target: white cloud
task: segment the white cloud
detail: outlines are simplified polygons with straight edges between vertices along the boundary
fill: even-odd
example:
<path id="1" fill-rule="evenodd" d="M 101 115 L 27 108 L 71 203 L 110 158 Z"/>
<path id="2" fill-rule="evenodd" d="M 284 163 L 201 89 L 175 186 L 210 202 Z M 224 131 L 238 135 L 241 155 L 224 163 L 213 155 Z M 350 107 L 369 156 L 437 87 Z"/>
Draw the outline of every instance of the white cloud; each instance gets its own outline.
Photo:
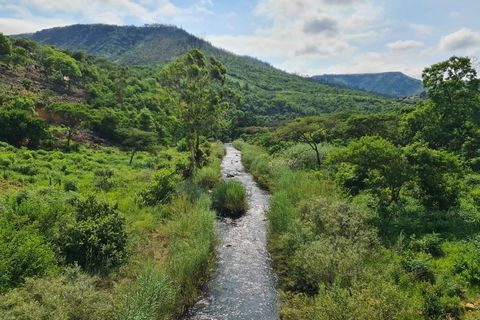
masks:
<path id="1" fill-rule="evenodd" d="M 374 5 L 371 0 L 260 0 L 253 13 L 257 16 L 268 23 L 261 28 L 257 28 L 252 34 L 244 35 L 233 35 L 213 36 L 207 37 L 213 44 L 227 49 L 237 53 L 251 55 L 269 61 L 277 61 L 276 66 L 292 72 L 305 72 L 311 65 L 315 65 L 319 59 L 330 59 L 342 56 L 345 58 L 354 53 L 357 46 L 366 44 L 379 38 L 380 33 L 377 32 L 375 26 L 379 23 L 383 23 L 380 18 L 382 14 L 382 8 Z"/>
<path id="2" fill-rule="evenodd" d="M 433 27 L 426 25 L 413 23 L 409 25 L 410 29 L 411 29 L 416 33 L 419 35 L 423 36 L 427 36 L 431 35 L 433 31 Z"/>
<path id="3" fill-rule="evenodd" d="M 50 27 L 76 23 L 131 24 L 132 22 L 136 24 L 160 22 L 180 25 L 187 21 L 197 20 L 212 13 L 208 9 L 213 3 L 209 0 L 201 0 L 195 1 L 188 7 L 178 7 L 169 0 L 73 0 L 69 1 L 61 0 L 20 0 L 15 5 L 9 0 L 0 0 L 0 8 L 8 18 L 0 18 L 0 32 L 11 34 L 26 32 L 31 32 Z M 61 19 L 55 17 L 62 17 Z"/>
<path id="4" fill-rule="evenodd" d="M 480 32 L 476 32 L 468 28 L 462 28 L 462 29 L 447 35 L 441 39 L 439 46 L 440 49 L 444 51 L 453 51 L 461 49 L 476 48 L 478 49 L 478 46 L 480 46 Z"/>
<path id="5" fill-rule="evenodd" d="M 395 51 L 403 51 L 421 48 L 423 45 L 423 43 L 418 41 L 410 40 L 398 40 L 398 41 L 390 43 L 387 44 L 387 46 L 390 50 Z"/>
<path id="6" fill-rule="evenodd" d="M 0 32 L 8 35 L 24 33 L 29 33 L 45 28 L 49 28 L 53 27 L 64 26 L 73 24 L 73 21 L 58 19 L 50 19 L 36 18 L 32 18 L 28 20 L 12 18 L 0 18 Z"/>

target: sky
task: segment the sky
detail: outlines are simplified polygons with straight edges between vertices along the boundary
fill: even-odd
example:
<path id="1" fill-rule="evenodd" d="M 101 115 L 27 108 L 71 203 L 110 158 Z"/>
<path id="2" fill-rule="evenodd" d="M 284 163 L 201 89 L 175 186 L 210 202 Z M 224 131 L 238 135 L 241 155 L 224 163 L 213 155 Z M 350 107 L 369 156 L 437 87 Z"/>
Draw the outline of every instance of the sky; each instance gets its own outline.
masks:
<path id="1" fill-rule="evenodd" d="M 11 34 L 37 31 L 46 28 L 82 23 L 101 23 L 123 25 L 143 25 L 147 23 L 173 24 L 209 41 L 214 45 L 239 54 L 252 56 L 268 62 L 282 70 L 303 75 L 312 75 L 330 73 L 362 73 L 392 71 L 400 71 L 418 79 L 425 67 L 454 55 L 470 56 L 475 59 L 480 56 L 480 0 L 191 0 L 0 0 L 0 33 Z"/>

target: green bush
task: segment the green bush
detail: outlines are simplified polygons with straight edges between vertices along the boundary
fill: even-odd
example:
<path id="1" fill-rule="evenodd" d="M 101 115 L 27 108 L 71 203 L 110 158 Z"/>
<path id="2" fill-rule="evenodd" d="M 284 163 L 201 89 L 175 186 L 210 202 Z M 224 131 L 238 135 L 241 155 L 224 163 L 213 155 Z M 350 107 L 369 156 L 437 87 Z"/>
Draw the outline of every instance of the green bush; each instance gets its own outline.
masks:
<path id="1" fill-rule="evenodd" d="M 99 189 L 104 191 L 108 191 L 112 189 L 114 187 L 114 183 L 112 179 L 114 175 L 114 171 L 110 169 L 102 169 L 100 170 L 96 170 L 94 174 L 94 183 L 95 187 Z"/>
<path id="2" fill-rule="evenodd" d="M 424 281 L 432 283 L 435 283 L 435 276 L 432 270 L 430 263 L 421 257 L 417 257 L 412 255 L 409 255 L 403 259 L 402 263 L 402 267 L 407 271 L 411 273 L 417 280 Z"/>
<path id="3" fill-rule="evenodd" d="M 56 262 L 54 252 L 51 246 L 43 240 L 44 239 L 32 230 L 24 229 L 17 230 L 0 216 L 0 293 L 17 286 L 23 282 L 26 277 L 31 277 L 44 275 L 55 268 Z"/>
<path id="4" fill-rule="evenodd" d="M 117 209 L 106 203 L 99 202 L 92 196 L 85 200 L 79 201 L 76 205 L 76 210 L 75 221 L 67 225 L 65 229 L 60 236 L 59 243 L 60 249 L 67 263 L 77 263 L 86 270 L 90 272 L 108 272 L 120 266 L 127 259 L 127 235 L 125 231 L 125 219 L 120 214 Z"/>
<path id="5" fill-rule="evenodd" d="M 200 186 L 208 190 L 212 189 L 216 184 L 220 182 L 221 179 L 220 164 L 218 160 L 215 160 L 213 163 L 196 171 L 194 175 L 193 181 Z"/>
<path id="6" fill-rule="evenodd" d="M 167 168 L 159 169 L 154 178 L 154 182 L 149 185 L 146 189 L 140 193 L 140 198 L 143 203 L 150 206 L 153 206 L 159 203 L 164 203 L 168 202 L 172 198 L 175 193 L 179 179 L 178 175 L 176 174 L 174 170 Z"/>
<path id="7" fill-rule="evenodd" d="M 69 191 L 77 191 L 78 189 L 78 187 L 76 181 L 70 180 L 68 180 L 64 182 L 64 191 L 68 192 Z"/>
<path id="8" fill-rule="evenodd" d="M 237 181 L 228 181 L 219 184 L 215 187 L 213 191 L 212 196 L 213 207 L 221 214 L 232 217 L 238 217 L 247 211 L 247 202 L 246 198 L 247 196 L 245 188 L 241 182 Z"/>
<path id="9" fill-rule="evenodd" d="M 111 320 L 118 319 L 116 302 L 109 293 L 96 287 L 97 279 L 85 275 L 77 269 L 67 269 L 63 274 L 49 277 L 36 279 L 30 278 L 20 287 L 12 290 L 3 296 L 0 296 L 0 318 L 7 320 L 61 320 L 65 319 L 98 320 Z"/>
<path id="10" fill-rule="evenodd" d="M 415 251 L 420 252 L 430 253 L 433 257 L 441 257 L 444 253 L 442 249 L 442 244 L 443 240 L 438 233 L 433 233 L 422 236 L 422 238 L 414 240 L 410 243 L 410 247 Z"/>

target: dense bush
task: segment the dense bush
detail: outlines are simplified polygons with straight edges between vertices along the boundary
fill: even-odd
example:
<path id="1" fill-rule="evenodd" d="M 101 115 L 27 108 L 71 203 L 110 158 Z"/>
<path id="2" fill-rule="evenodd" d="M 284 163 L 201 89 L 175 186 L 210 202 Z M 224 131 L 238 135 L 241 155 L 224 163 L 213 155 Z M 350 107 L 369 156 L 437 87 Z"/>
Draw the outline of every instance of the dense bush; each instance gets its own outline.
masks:
<path id="1" fill-rule="evenodd" d="M 67 263 L 77 263 L 86 270 L 90 272 L 107 272 L 118 267 L 125 262 L 127 255 L 127 236 L 125 230 L 125 220 L 115 207 L 110 206 L 109 204 L 100 202 L 92 196 L 82 201 L 80 201 L 76 204 L 75 221 L 67 225 L 60 236 L 59 243 L 61 252 Z"/>
<path id="2" fill-rule="evenodd" d="M 111 294 L 96 287 L 96 279 L 84 274 L 77 268 L 65 270 L 63 274 L 36 279 L 30 278 L 21 286 L 0 297 L 0 318 L 7 320 L 21 319 L 22 320 L 52 320 L 71 319 L 94 320 L 111 320 L 118 319 L 118 316 L 116 303 Z"/>
<path id="3" fill-rule="evenodd" d="M 56 265 L 56 261 L 53 249 L 42 237 L 28 229 L 16 230 L 5 218 L 0 216 L 0 294 L 21 284 L 26 277 L 42 276 L 53 270 Z"/>
<path id="4" fill-rule="evenodd" d="M 247 203 L 247 194 L 245 188 L 242 183 L 238 181 L 234 181 L 230 180 L 219 184 L 213 189 L 212 196 L 213 207 L 217 210 L 220 214 L 235 218 L 239 217 L 246 212 L 248 206 Z"/>
<path id="5" fill-rule="evenodd" d="M 147 205 L 153 206 L 154 205 L 167 202 L 172 198 L 175 193 L 179 179 L 179 178 L 175 171 L 168 168 L 164 168 L 157 171 L 155 175 L 154 180 L 146 189 L 140 193 L 140 197 L 141 201 Z"/>
<path id="6" fill-rule="evenodd" d="M 214 160 L 211 164 L 200 169 L 195 172 L 193 179 L 194 182 L 200 186 L 210 191 L 216 184 L 220 182 L 221 178 L 220 169 L 220 164 L 218 160 Z"/>

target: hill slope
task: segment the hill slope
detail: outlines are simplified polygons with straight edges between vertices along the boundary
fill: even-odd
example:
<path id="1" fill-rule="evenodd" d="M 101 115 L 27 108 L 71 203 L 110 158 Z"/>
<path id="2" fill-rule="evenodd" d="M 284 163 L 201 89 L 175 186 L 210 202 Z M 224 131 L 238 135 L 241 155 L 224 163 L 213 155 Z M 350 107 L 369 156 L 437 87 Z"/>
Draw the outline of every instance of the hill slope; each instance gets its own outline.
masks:
<path id="1" fill-rule="evenodd" d="M 408 76 L 400 72 L 388 72 L 384 73 L 358 74 L 319 75 L 311 78 L 322 83 L 327 83 L 340 85 L 351 88 L 359 89 L 383 95 L 394 97 L 405 97 L 417 95 L 422 91 L 422 84 L 420 80 Z"/>
<path id="2" fill-rule="evenodd" d="M 346 110 L 362 110 L 372 112 L 377 112 L 394 108 L 397 104 L 393 101 L 364 92 L 315 82 L 309 79 L 286 73 L 254 58 L 239 56 L 213 46 L 209 43 L 192 35 L 177 27 L 161 25 L 148 25 L 144 27 L 96 25 L 75 25 L 44 30 L 31 34 L 20 35 L 17 37 L 26 37 L 44 44 L 50 44 L 64 49 L 85 51 L 91 54 L 100 55 L 119 63 L 134 65 L 164 64 L 193 48 L 199 48 L 222 61 L 229 69 L 229 82 L 232 87 L 242 92 L 245 100 L 241 108 L 248 116 L 264 116 L 270 118 L 283 118 L 300 115 L 308 115 Z M 244 125 L 254 124 L 255 121 L 247 119 Z"/>

